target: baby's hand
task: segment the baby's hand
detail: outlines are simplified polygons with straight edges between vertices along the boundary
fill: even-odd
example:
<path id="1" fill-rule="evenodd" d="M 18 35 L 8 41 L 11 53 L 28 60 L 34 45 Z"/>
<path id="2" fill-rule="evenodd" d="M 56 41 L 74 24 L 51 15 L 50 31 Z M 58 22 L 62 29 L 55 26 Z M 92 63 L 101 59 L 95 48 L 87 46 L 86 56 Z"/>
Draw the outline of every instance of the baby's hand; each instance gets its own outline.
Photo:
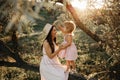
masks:
<path id="1" fill-rule="evenodd" d="M 64 27 L 61 25 L 60 24 L 57 28 L 62 31 L 63 29 L 64 31 Z"/>
<path id="2" fill-rule="evenodd" d="M 61 26 L 60 25 L 56 27 L 59 29 L 60 31 Z"/>

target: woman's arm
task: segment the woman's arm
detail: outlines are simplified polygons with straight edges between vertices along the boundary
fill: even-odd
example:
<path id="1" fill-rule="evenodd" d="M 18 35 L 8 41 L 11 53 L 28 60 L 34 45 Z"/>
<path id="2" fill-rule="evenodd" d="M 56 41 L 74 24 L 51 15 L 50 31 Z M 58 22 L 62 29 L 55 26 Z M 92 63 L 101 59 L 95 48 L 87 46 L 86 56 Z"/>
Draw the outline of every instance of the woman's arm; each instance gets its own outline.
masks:
<path id="1" fill-rule="evenodd" d="M 44 47 L 47 55 L 50 59 L 54 58 L 58 53 L 59 55 L 59 53 L 62 48 L 61 47 L 57 49 L 53 54 L 52 52 L 49 44 L 45 39 L 45 42 L 43 44 Z"/>

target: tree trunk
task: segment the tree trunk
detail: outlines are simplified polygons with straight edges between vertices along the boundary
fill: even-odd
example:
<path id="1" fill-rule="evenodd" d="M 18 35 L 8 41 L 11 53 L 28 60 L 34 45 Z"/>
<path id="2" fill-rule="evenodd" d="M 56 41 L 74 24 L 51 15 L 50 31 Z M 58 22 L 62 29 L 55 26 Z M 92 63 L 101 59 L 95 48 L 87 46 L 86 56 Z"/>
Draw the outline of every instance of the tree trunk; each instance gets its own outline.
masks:
<path id="1" fill-rule="evenodd" d="M 74 19 L 79 28 L 82 30 L 94 40 L 98 42 L 102 40 L 95 34 L 90 31 L 80 20 L 75 10 L 70 3 L 66 3 L 66 7 L 69 12 L 70 12 Z"/>

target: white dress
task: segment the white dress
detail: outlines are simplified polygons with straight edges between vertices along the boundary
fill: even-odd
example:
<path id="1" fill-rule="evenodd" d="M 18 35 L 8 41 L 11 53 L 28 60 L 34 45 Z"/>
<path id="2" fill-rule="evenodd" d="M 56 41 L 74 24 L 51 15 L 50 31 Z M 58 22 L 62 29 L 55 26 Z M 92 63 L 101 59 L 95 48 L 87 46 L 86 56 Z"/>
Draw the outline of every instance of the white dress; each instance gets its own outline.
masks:
<path id="1" fill-rule="evenodd" d="M 66 66 L 63 66 L 60 62 L 57 56 L 56 56 L 52 59 L 49 58 L 46 54 L 46 52 L 44 46 L 43 47 L 43 56 L 40 63 L 40 70 L 41 80 L 68 80 L 68 74 L 70 74 L 65 72 L 66 68 Z"/>

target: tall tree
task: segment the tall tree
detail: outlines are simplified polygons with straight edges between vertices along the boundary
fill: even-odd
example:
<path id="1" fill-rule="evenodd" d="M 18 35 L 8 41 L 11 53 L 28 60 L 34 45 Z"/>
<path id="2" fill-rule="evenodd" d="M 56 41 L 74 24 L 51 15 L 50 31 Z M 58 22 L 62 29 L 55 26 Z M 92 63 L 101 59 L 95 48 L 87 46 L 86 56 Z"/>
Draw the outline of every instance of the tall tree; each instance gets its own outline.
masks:
<path id="1" fill-rule="evenodd" d="M 102 40 L 96 35 L 96 34 L 92 32 L 82 23 L 77 14 L 75 10 L 70 3 L 66 2 L 66 7 L 69 12 L 70 12 L 74 19 L 78 27 L 91 37 L 92 39 L 98 42 Z"/>

